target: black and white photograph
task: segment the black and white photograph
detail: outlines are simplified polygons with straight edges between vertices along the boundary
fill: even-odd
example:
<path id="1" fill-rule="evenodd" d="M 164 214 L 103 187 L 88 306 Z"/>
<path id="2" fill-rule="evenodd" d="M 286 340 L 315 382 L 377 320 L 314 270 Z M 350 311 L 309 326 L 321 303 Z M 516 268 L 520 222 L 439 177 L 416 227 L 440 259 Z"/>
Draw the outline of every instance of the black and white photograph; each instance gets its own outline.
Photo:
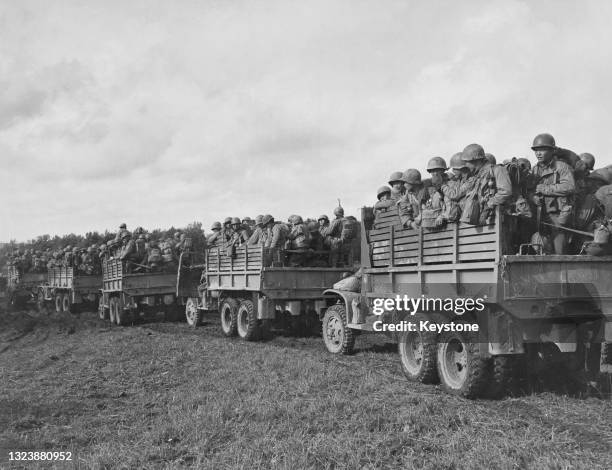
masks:
<path id="1" fill-rule="evenodd" d="M 612 2 L 605 0 L 308 0 L 54 0 L 0 0 L 0 469 L 431 469 L 612 469 Z"/>

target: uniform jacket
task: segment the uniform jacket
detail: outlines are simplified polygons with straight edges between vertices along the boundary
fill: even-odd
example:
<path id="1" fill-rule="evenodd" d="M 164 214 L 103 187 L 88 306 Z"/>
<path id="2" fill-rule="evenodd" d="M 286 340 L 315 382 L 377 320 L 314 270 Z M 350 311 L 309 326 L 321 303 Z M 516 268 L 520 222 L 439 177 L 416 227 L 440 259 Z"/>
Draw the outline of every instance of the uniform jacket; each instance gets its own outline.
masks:
<path id="1" fill-rule="evenodd" d="M 544 165 L 538 164 L 532 168 L 531 179 L 529 187 L 532 195 L 541 194 L 544 200 L 543 203 L 548 213 L 562 212 L 570 210 L 573 205 L 573 197 L 576 187 L 572 169 L 564 162 L 553 158 L 549 163 Z"/>

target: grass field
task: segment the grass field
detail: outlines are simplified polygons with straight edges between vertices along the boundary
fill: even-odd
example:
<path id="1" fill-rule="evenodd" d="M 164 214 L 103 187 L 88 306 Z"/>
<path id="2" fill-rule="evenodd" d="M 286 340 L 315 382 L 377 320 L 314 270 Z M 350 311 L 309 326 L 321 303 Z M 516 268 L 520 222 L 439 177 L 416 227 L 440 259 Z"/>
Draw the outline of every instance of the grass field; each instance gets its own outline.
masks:
<path id="1" fill-rule="evenodd" d="M 267 342 L 247 343 L 222 337 L 216 316 L 207 317 L 205 325 L 195 331 L 183 323 L 151 323 L 128 327 L 110 327 L 89 312 L 79 316 L 41 316 L 35 312 L 0 313 L 0 468 L 19 468 L 8 462 L 8 451 L 72 450 L 73 464 L 55 464 L 56 468 L 290 468 L 447 468 L 612 468 L 612 402 L 597 398 L 572 398 L 556 393 L 542 393 L 494 401 L 468 401 L 444 394 L 438 387 L 409 383 L 404 379 L 394 347 L 378 337 L 364 336 L 357 338 L 357 353 L 351 357 L 336 357 L 325 352 L 320 338 L 296 338 L 279 336 Z M 33 462 L 23 468 L 38 468 Z"/>

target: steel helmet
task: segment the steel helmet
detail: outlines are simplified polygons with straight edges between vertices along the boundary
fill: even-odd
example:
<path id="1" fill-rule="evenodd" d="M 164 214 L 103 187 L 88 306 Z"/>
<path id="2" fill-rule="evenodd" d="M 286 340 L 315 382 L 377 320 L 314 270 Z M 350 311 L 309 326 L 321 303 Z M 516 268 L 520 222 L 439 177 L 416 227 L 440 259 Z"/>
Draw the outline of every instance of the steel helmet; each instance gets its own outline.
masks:
<path id="1" fill-rule="evenodd" d="M 421 184 L 421 174 L 418 170 L 414 169 L 407 169 L 403 174 L 403 181 L 406 183 L 416 185 Z"/>
<path id="2" fill-rule="evenodd" d="M 118 227 L 121 229 L 126 229 L 127 227 L 125 223 L 123 223 Z"/>
<path id="3" fill-rule="evenodd" d="M 396 171 L 391 174 L 389 178 L 389 184 L 392 185 L 393 185 L 394 182 L 403 182 L 403 173 L 400 171 Z"/>
<path id="4" fill-rule="evenodd" d="M 317 221 L 324 220 L 329 221 L 329 219 L 327 215 L 320 215 L 317 220 Z"/>
<path id="5" fill-rule="evenodd" d="M 222 227 L 220 222 L 218 221 L 217 221 L 213 223 L 211 227 L 211 230 L 219 229 L 219 231 Z"/>
<path id="6" fill-rule="evenodd" d="M 496 159 L 494 155 L 490 153 L 485 153 L 485 159 L 492 165 L 496 165 Z"/>
<path id="7" fill-rule="evenodd" d="M 265 225 L 266 225 L 271 222 L 274 222 L 274 218 L 272 215 L 268 214 L 267 214 L 263 216 L 262 220 L 262 224 Z"/>
<path id="8" fill-rule="evenodd" d="M 380 199 L 380 198 L 383 194 L 388 193 L 390 194 L 391 190 L 388 186 L 381 186 L 377 191 L 377 198 Z"/>
<path id="9" fill-rule="evenodd" d="M 462 159 L 462 154 L 463 153 L 459 152 L 453 155 L 450 160 L 450 167 L 453 169 L 457 170 L 466 168 L 465 162 Z"/>
<path id="10" fill-rule="evenodd" d="M 263 215 L 257 215 L 255 219 L 255 226 L 258 226 L 263 224 Z"/>
<path id="11" fill-rule="evenodd" d="M 448 169 L 446 165 L 446 163 L 444 159 L 440 157 L 432 157 L 428 162 L 427 167 L 427 171 L 430 172 L 436 170 L 444 170 L 444 171 Z"/>
<path id="12" fill-rule="evenodd" d="M 233 217 L 231 220 L 231 224 L 234 225 L 240 225 L 241 223 L 241 222 L 240 218 L 236 217 Z"/>
<path id="13" fill-rule="evenodd" d="M 232 220 L 232 218 L 230 217 L 226 217 L 224 221 L 224 225 L 227 224 L 231 224 Z"/>
<path id="14" fill-rule="evenodd" d="M 462 161 L 473 161 L 478 160 L 485 159 L 485 153 L 483 147 L 478 144 L 473 143 L 465 147 L 462 153 Z"/>
<path id="15" fill-rule="evenodd" d="M 291 223 L 295 225 L 299 224 L 303 224 L 303 220 L 301 216 L 299 215 L 293 215 L 292 217 L 292 221 Z"/>
<path id="16" fill-rule="evenodd" d="M 595 162 L 595 158 L 592 154 L 588 153 L 583 153 L 579 156 L 582 161 L 584 161 L 586 165 L 589 170 L 593 170 Z"/>
<path id="17" fill-rule="evenodd" d="M 243 223 L 247 223 L 253 220 L 249 217 L 247 216 L 243 218 L 242 221 Z"/>
<path id="18" fill-rule="evenodd" d="M 531 149 L 535 150 L 539 148 L 549 148 L 554 149 L 556 148 L 556 144 L 555 140 L 553 136 L 547 133 L 538 134 L 534 139 Z"/>
<path id="19" fill-rule="evenodd" d="M 519 157 L 517 160 L 518 163 L 520 167 L 524 169 L 531 170 L 531 163 L 527 158 L 523 157 Z"/>
<path id="20" fill-rule="evenodd" d="M 335 216 L 344 216 L 344 209 L 340 206 L 339 206 L 335 208 L 333 212 Z"/>

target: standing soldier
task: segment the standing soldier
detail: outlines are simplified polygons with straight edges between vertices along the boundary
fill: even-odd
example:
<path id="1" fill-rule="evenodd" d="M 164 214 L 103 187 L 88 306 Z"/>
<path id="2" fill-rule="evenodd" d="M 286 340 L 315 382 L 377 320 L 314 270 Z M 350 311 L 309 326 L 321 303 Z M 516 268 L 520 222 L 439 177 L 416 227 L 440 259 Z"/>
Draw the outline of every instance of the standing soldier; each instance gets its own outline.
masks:
<path id="1" fill-rule="evenodd" d="M 572 170 L 568 164 L 558 159 L 554 154 L 557 149 L 555 141 L 552 135 L 544 133 L 536 136 L 533 142 L 532 149 L 535 153 L 538 163 L 532 168 L 531 194 L 532 200 L 537 208 L 537 217 L 538 231 L 542 231 L 541 220 L 555 226 L 550 231 L 555 254 L 566 254 L 566 236 L 563 230 L 555 227 L 564 227 L 569 223 L 572 213 L 575 188 L 575 182 Z"/>
<path id="2" fill-rule="evenodd" d="M 228 243 L 232 236 L 232 230 L 231 226 L 232 222 L 232 217 L 226 217 L 224 221 L 223 226 L 221 230 L 221 235 L 222 233 L 221 240 L 224 243 Z"/>
<path id="3" fill-rule="evenodd" d="M 290 266 L 299 266 L 304 265 L 306 260 L 305 253 L 310 248 L 310 233 L 305 225 L 301 216 L 297 215 L 293 215 L 289 217 L 289 223 L 292 225 L 288 237 L 290 244 L 289 248 L 300 253 L 292 253 L 289 257 Z"/>
<path id="4" fill-rule="evenodd" d="M 264 245 L 264 239 L 263 235 L 264 231 L 262 227 L 263 215 L 258 215 L 255 220 L 254 230 L 248 241 L 248 245 Z"/>
<path id="5" fill-rule="evenodd" d="M 406 188 L 406 192 L 398 202 L 399 214 L 402 226 L 416 228 L 415 221 L 420 220 L 420 211 L 422 206 L 429 198 L 429 194 L 421 179 L 421 173 L 415 169 L 407 169 L 403 175 L 403 179 Z"/>
<path id="6" fill-rule="evenodd" d="M 330 250 L 330 267 L 339 267 L 341 259 L 342 247 L 342 240 L 341 238 L 344 219 L 344 210 L 340 205 L 334 209 L 335 219 L 322 227 L 320 229 L 321 234 L 324 238 L 325 244 Z"/>
<path id="7" fill-rule="evenodd" d="M 451 157 L 450 164 L 452 170 L 452 174 L 448 181 L 444 184 L 440 188 L 444 197 L 446 208 L 445 212 L 443 216 L 447 221 L 454 222 L 458 221 L 462 210 L 464 198 L 468 191 L 472 188 L 474 179 L 469 179 L 469 170 L 466 164 L 462 159 L 462 152 L 458 152 Z"/>

